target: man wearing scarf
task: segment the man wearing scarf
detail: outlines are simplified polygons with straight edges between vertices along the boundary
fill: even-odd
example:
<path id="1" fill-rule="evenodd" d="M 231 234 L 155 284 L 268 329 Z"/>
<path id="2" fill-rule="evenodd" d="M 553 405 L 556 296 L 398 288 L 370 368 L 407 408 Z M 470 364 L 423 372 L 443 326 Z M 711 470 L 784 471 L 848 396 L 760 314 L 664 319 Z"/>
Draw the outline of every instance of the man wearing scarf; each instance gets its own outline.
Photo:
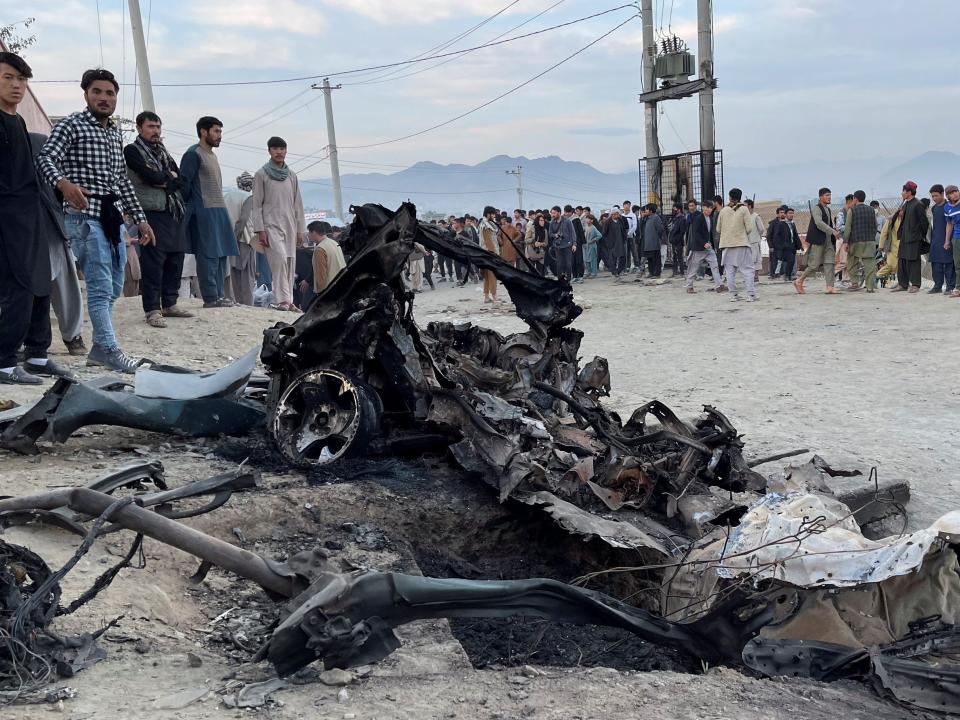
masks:
<path id="1" fill-rule="evenodd" d="M 252 213 L 253 229 L 269 263 L 273 279 L 273 290 L 277 309 L 298 312 L 299 308 L 293 303 L 293 285 L 295 270 L 296 249 L 302 246 L 306 230 L 303 203 L 297 176 L 286 164 L 287 144 L 281 137 L 271 137 L 267 142 L 270 160 L 254 174 Z"/>
<path id="2" fill-rule="evenodd" d="M 147 325 L 158 328 L 166 327 L 165 318 L 192 318 L 192 313 L 177 306 L 186 242 L 184 223 L 184 206 L 181 193 L 184 183 L 177 165 L 161 141 L 161 119 L 153 112 L 143 111 L 136 118 L 138 135 L 135 141 L 123 148 L 128 177 L 154 231 L 156 244 L 141 247 L 140 258 L 142 303 Z"/>

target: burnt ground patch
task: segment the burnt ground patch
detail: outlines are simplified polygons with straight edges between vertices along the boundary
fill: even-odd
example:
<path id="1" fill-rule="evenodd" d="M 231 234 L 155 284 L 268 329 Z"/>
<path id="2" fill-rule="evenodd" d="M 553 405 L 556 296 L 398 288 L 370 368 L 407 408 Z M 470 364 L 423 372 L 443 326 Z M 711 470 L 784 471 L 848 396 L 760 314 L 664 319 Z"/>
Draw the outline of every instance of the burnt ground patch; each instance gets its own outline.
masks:
<path id="1" fill-rule="evenodd" d="M 311 484 L 349 481 L 366 488 L 368 503 L 361 518 L 349 519 L 348 525 L 328 528 L 331 534 L 349 542 L 357 527 L 376 527 L 413 559 L 424 576 L 473 579 L 519 579 L 539 577 L 569 582 L 589 572 L 616 566 L 644 564 L 650 560 L 635 552 L 618 551 L 599 541 L 586 542 L 559 528 L 541 511 L 516 502 L 497 503 L 494 490 L 480 480 L 452 467 L 442 456 L 424 456 L 415 459 L 371 458 L 340 461 L 310 473 Z M 619 669 L 697 671 L 700 664 L 677 652 L 652 645 L 623 630 L 552 622 L 528 617 L 502 619 L 451 619 L 451 629 L 476 667 L 532 665 L 557 666 L 605 666 Z M 590 587 L 650 608 L 655 604 L 657 577 L 626 574 L 593 580 Z M 386 490 L 397 502 L 375 500 Z"/>

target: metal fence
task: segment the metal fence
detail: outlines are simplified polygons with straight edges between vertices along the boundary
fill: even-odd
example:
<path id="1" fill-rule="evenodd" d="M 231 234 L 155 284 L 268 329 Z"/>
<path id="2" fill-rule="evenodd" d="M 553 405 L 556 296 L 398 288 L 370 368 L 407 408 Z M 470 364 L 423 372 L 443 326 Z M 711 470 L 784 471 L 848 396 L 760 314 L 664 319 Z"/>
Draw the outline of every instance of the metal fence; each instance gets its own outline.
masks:
<path id="1" fill-rule="evenodd" d="M 654 203 L 663 208 L 668 208 L 675 203 L 683 204 L 692 199 L 701 200 L 724 194 L 722 150 L 714 150 L 712 160 L 709 153 L 694 152 L 650 158 L 640 158 L 639 163 L 639 172 L 641 196 L 646 203 Z M 709 182 L 712 169 L 713 182 Z"/>

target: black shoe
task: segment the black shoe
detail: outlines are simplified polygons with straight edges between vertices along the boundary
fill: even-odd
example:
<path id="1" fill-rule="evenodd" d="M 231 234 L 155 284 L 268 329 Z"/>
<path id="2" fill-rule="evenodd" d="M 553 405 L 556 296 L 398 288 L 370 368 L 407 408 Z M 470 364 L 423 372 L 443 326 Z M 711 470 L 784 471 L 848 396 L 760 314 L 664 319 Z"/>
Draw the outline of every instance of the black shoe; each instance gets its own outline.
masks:
<path id="1" fill-rule="evenodd" d="M 70 340 L 65 340 L 64 343 L 70 355 L 77 356 L 86 355 L 88 351 L 84 343 L 82 336 L 78 336 Z"/>
<path id="2" fill-rule="evenodd" d="M 38 385 L 44 383 L 41 378 L 31 374 L 20 366 L 14 366 L 13 371 L 6 371 L 0 370 L 0 384 Z"/>
<path id="3" fill-rule="evenodd" d="M 23 364 L 23 368 L 33 375 L 62 378 L 66 378 L 72 380 L 77 380 L 77 377 L 68 369 L 56 363 L 55 361 L 48 359 L 46 363 L 42 365 L 33 363 L 28 361 Z"/>
<path id="4" fill-rule="evenodd" d="M 94 344 L 87 358 L 87 366 L 102 366 L 112 370 L 127 374 L 134 374 L 137 368 L 140 363 L 128 357 L 117 347 L 106 349 L 98 345 Z"/>
<path id="5" fill-rule="evenodd" d="M 927 294 L 938 294 L 942 293 L 942 288 L 938 287 L 934 287 L 927 291 Z"/>

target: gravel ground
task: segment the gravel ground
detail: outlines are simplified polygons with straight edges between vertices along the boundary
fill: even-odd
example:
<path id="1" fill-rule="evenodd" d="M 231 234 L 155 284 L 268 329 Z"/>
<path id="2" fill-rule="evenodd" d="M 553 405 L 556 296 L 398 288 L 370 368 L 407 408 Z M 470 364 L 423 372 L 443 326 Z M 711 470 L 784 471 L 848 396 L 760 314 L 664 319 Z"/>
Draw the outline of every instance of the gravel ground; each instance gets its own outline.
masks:
<path id="1" fill-rule="evenodd" d="M 799 298 L 789 286 L 762 284 L 759 303 L 735 303 L 707 292 L 687 296 L 677 280 L 653 286 L 601 278 L 575 288 L 585 312 L 574 324 L 584 332 L 583 357 L 607 356 L 614 384 L 611 405 L 622 412 L 657 397 L 685 416 L 695 416 L 704 404 L 716 405 L 744 432 L 748 457 L 808 446 L 837 466 L 878 467 L 881 479 L 907 478 L 912 483 L 911 526 L 924 525 L 955 505 L 960 449 L 950 438 L 960 416 L 960 391 L 952 383 L 933 384 L 933 377 L 951 377 L 959 347 L 960 302 L 936 296 L 880 293 L 831 297 L 812 292 Z M 145 571 L 125 571 L 91 608 L 64 622 L 61 630 L 90 629 L 122 613 L 128 616 L 119 630 L 144 642 L 105 642 L 109 659 L 69 681 L 79 696 L 52 708 L 75 720 L 98 717 L 199 718 L 255 716 L 277 718 L 635 718 L 834 718 L 882 720 L 910 715 L 904 709 L 879 701 L 861 685 L 757 680 L 723 668 L 695 676 L 667 672 L 627 673 L 604 668 L 540 669 L 529 676 L 515 669 L 473 670 L 447 629 L 411 627 L 404 635 L 405 647 L 367 677 L 355 679 L 345 692 L 316 683 L 292 686 L 274 695 L 277 702 L 255 711 L 227 710 L 214 692 L 182 709 L 169 707 L 176 692 L 223 689 L 227 663 L 203 643 L 210 609 L 186 581 L 197 562 L 152 542 Z M 122 463 L 148 455 L 163 461 L 174 484 L 211 475 L 230 467 L 203 443 L 183 443 L 160 435 L 95 427 L 33 459 L 0 453 L 0 494 L 16 494 L 87 482 Z M 118 334 L 129 353 L 200 369 L 217 368 L 260 343 L 263 328 L 293 315 L 250 308 L 205 311 L 187 303 L 199 315 L 160 331 L 144 325 L 137 299 L 122 299 L 115 312 Z M 222 509 L 191 523 L 235 543 L 234 526 L 250 540 L 272 537 L 307 497 L 319 507 L 336 502 L 341 515 L 369 513 L 366 496 L 348 483 L 309 489 L 299 474 L 266 475 L 264 493 L 235 498 Z M 417 297 L 416 316 L 421 324 L 441 319 L 474 321 L 505 332 L 523 329 L 507 303 L 485 307 L 478 288 L 439 286 Z M 6 539 L 30 545 L 56 565 L 72 553 L 72 539 L 53 530 L 8 530 Z M 122 537 L 99 543 L 66 580 L 67 595 L 91 581 L 123 548 Z M 41 393 L 34 388 L 2 387 L 0 397 L 27 403 Z M 86 378 L 98 376 L 57 344 L 52 350 Z M 37 707 L 4 707 L 0 718 L 37 718 Z M 224 580 L 214 572 L 204 585 L 211 593 L 222 592 Z M 197 653 L 203 665 L 192 667 L 186 652 Z"/>

